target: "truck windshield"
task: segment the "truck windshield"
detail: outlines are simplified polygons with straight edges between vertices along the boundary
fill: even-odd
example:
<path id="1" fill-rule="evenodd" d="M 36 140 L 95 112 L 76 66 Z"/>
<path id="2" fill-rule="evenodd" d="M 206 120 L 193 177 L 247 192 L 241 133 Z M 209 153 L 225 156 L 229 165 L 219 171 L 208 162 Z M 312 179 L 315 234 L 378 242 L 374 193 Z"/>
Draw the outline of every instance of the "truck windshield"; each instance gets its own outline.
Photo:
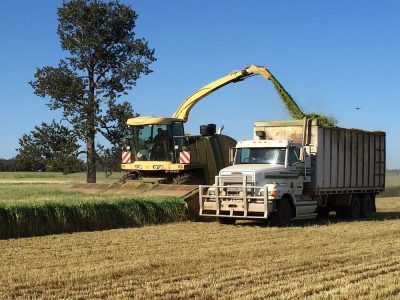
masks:
<path id="1" fill-rule="evenodd" d="M 236 152 L 235 160 L 235 164 L 276 164 L 285 165 L 285 160 L 286 148 L 238 148 Z"/>

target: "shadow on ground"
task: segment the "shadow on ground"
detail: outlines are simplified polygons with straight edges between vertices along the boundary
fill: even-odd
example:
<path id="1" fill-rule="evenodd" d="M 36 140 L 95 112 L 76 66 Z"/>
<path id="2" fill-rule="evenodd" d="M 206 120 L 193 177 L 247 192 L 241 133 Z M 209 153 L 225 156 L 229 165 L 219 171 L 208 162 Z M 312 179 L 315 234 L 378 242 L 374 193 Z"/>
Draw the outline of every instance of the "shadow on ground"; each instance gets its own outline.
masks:
<path id="1" fill-rule="evenodd" d="M 290 227 L 300 227 L 320 225 L 327 225 L 345 222 L 352 222 L 352 220 L 338 218 L 333 212 L 329 217 L 323 218 L 317 217 L 316 219 L 306 220 L 297 220 L 293 221 Z M 375 221 L 396 220 L 400 220 L 400 211 L 394 212 L 378 212 L 374 214 L 371 218 L 361 219 L 355 220 L 359 222 L 366 221 Z M 246 220 L 241 220 L 236 222 L 236 226 L 246 226 L 269 227 L 268 221 Z"/>

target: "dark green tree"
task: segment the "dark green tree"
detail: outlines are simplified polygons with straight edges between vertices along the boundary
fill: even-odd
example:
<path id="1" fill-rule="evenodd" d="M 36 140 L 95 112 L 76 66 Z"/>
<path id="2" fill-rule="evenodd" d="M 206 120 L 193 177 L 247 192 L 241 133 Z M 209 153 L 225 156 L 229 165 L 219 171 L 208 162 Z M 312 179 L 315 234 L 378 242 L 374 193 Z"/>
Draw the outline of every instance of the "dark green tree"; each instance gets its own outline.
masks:
<path id="1" fill-rule="evenodd" d="M 17 168 L 19 170 L 30 171 L 59 171 L 67 174 L 69 173 L 81 171 L 83 165 L 82 161 L 78 159 L 79 149 L 78 140 L 75 134 L 66 127 L 54 121 L 50 124 L 42 123 L 41 126 L 35 126 L 35 130 L 23 135 L 19 140 L 20 148 L 17 149 L 18 153 L 16 158 Z"/>
<path id="2" fill-rule="evenodd" d="M 136 117 L 139 115 L 133 113 L 133 109 L 129 103 L 124 102 L 120 105 L 116 105 L 108 110 L 105 117 L 99 122 L 105 124 L 113 124 L 110 126 L 101 126 L 100 131 L 103 136 L 112 144 L 108 149 L 105 145 L 97 144 L 97 164 L 98 168 L 106 173 L 106 176 L 111 175 L 113 171 L 119 171 L 121 166 L 121 159 L 122 147 L 125 142 L 125 138 L 130 135 L 130 127 L 126 123 L 127 119 L 131 117 Z"/>
<path id="3" fill-rule="evenodd" d="M 98 157 L 97 161 L 98 169 L 99 170 L 103 171 L 107 177 L 112 174 L 112 172 L 120 171 L 121 165 L 121 160 L 122 148 L 117 146 L 114 146 L 107 148 L 102 145 L 97 145 L 97 149 Z"/>
<path id="4" fill-rule="evenodd" d="M 16 171 L 16 162 L 15 158 L 7 159 L 0 158 L 0 172 L 7 172 Z"/>
<path id="5" fill-rule="evenodd" d="M 48 106 L 52 109 L 62 109 L 64 118 L 68 120 L 79 137 L 86 142 L 87 162 L 87 182 L 92 183 L 96 182 L 96 158 L 95 139 L 96 133 L 101 133 L 113 144 L 118 137 L 121 121 L 134 113 L 129 103 L 116 104 L 116 100 L 134 86 L 142 74 L 146 75 L 151 72 L 149 65 L 155 60 L 154 51 L 143 38 L 136 38 L 134 30 L 136 24 L 137 14 L 133 9 L 116 1 L 104 2 L 96 0 L 73 0 L 64 3 L 62 7 L 58 9 L 58 17 L 59 23 L 57 32 L 61 42 L 62 49 L 68 52 L 69 56 L 61 61 L 57 67 L 46 67 L 37 69 L 34 80 L 30 83 L 39 97 L 49 97 Z"/>

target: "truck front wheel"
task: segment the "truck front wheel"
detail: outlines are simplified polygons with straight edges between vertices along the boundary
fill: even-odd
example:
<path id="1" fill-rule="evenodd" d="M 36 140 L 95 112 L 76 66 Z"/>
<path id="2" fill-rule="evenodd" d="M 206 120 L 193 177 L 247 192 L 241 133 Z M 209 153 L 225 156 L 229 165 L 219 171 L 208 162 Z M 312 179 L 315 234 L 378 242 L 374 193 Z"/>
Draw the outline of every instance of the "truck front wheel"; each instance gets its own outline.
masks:
<path id="1" fill-rule="evenodd" d="M 277 201 L 276 207 L 276 211 L 272 212 L 270 216 L 271 220 L 270 219 L 270 224 L 274 226 L 283 227 L 289 226 L 291 224 L 292 214 L 292 209 L 288 198 L 285 197 Z"/>

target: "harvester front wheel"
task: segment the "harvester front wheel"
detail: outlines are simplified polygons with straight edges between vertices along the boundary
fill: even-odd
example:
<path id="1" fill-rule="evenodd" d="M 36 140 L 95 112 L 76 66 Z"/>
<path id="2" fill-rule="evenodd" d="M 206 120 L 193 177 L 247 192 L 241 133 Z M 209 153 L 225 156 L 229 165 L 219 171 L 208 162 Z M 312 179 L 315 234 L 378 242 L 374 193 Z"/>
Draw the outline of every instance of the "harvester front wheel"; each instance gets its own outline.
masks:
<path id="1" fill-rule="evenodd" d="M 219 223 L 222 224 L 232 225 L 235 224 L 236 220 L 237 219 L 225 217 L 219 217 L 218 220 Z"/>
<path id="2" fill-rule="evenodd" d="M 184 185 L 197 185 L 204 184 L 204 181 L 201 177 L 196 174 L 182 174 L 184 175 L 180 175 L 174 178 L 173 178 L 172 182 L 173 184 Z"/>

